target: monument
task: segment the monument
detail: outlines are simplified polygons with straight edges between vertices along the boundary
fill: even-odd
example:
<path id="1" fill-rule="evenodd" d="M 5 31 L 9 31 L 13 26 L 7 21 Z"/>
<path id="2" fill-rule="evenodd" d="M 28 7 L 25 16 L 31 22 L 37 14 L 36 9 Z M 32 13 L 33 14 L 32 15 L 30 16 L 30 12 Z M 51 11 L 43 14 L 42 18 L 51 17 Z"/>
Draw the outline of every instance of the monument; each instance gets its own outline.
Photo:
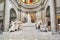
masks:
<path id="1" fill-rule="evenodd" d="M 27 17 L 28 22 L 26 23 L 31 23 L 31 18 L 29 13 L 28 12 Z"/>

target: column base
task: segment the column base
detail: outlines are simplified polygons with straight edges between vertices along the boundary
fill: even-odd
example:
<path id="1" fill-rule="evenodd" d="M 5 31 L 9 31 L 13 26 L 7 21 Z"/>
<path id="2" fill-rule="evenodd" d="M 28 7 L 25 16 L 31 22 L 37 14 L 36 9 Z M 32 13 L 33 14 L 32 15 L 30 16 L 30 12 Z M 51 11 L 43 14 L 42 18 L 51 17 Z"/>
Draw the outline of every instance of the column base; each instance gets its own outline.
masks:
<path id="1" fill-rule="evenodd" d="M 52 34 L 55 34 L 56 33 L 56 29 L 54 28 L 52 29 L 51 30 Z"/>

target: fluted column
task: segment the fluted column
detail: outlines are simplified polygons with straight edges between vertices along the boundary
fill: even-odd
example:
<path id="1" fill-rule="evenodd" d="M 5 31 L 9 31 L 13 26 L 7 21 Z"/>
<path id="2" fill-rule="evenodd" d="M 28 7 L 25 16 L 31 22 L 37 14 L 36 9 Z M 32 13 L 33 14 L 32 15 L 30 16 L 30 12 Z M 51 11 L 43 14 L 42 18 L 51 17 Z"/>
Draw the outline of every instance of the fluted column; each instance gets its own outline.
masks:
<path id="1" fill-rule="evenodd" d="M 10 16 L 10 12 L 9 9 L 10 11 L 9 6 L 9 0 L 6 0 L 5 9 L 5 16 L 4 20 L 5 18 L 4 23 L 4 31 L 8 31 L 9 27 Z"/>

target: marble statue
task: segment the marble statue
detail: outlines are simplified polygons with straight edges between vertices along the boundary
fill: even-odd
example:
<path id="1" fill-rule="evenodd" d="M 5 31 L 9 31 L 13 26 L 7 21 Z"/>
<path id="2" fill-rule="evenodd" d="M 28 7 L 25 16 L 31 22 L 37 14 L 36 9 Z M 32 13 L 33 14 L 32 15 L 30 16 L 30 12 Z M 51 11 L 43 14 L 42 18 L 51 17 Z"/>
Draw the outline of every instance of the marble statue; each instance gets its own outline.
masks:
<path id="1" fill-rule="evenodd" d="M 9 30 L 10 31 L 14 31 L 15 29 L 15 22 L 11 21 L 11 25 L 10 23 L 11 27 Z"/>
<path id="2" fill-rule="evenodd" d="M 31 18 L 29 12 L 27 16 L 28 23 L 31 23 Z"/>

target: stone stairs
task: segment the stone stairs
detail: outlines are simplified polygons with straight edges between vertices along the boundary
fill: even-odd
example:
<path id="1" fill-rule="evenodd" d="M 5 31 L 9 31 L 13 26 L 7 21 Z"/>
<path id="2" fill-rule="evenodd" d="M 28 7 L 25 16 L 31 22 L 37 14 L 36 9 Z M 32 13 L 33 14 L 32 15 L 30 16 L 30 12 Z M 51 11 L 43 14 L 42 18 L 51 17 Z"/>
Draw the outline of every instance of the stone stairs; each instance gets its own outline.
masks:
<path id="1" fill-rule="evenodd" d="M 60 34 L 57 33 L 53 34 L 50 32 L 40 32 L 40 30 L 37 30 L 33 27 L 24 27 L 22 30 L 14 32 L 3 32 L 2 36 L 1 34 L 0 36 L 0 40 L 60 40 Z"/>

